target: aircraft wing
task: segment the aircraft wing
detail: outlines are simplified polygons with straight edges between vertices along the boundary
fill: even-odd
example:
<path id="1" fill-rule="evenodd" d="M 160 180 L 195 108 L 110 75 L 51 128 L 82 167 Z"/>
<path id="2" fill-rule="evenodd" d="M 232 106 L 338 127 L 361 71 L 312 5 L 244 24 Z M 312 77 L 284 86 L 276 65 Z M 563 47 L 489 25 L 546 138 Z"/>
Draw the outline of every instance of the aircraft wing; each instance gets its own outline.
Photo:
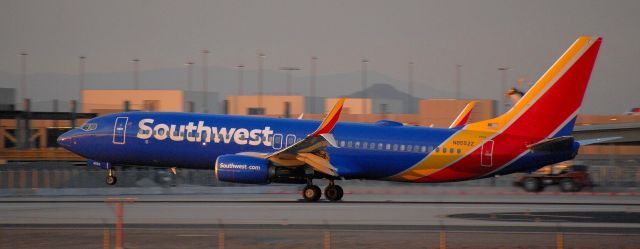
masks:
<path id="1" fill-rule="evenodd" d="M 473 100 L 474 101 L 469 102 L 456 118 L 451 124 L 448 128 L 454 128 L 461 127 L 465 125 L 469 119 L 471 112 L 477 101 Z"/>
<path id="2" fill-rule="evenodd" d="M 340 98 L 331 111 L 324 119 L 319 127 L 312 133 L 308 135 L 303 139 L 283 149 L 268 155 L 255 153 L 249 156 L 262 157 L 280 165 L 293 167 L 305 165 L 309 165 L 317 171 L 332 176 L 337 176 L 336 169 L 331 165 L 327 159 L 325 151 L 329 145 L 336 147 L 338 146 L 331 132 L 337 123 L 341 113 L 346 98 Z"/>

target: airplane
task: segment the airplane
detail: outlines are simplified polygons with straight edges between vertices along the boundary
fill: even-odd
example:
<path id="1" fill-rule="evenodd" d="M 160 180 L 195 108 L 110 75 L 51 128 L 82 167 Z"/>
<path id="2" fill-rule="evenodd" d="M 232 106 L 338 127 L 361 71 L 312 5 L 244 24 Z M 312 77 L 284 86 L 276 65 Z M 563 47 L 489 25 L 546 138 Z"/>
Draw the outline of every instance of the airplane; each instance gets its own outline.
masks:
<path id="1" fill-rule="evenodd" d="M 214 170 L 218 181 L 253 184 L 285 183 L 306 185 L 302 190 L 303 199 L 311 202 L 320 200 L 322 193 L 328 201 L 341 201 L 345 192 L 334 180 L 362 179 L 422 183 L 452 182 L 478 179 L 520 172 L 530 172 L 547 165 L 572 159 L 576 156 L 579 147 L 589 143 L 575 140 L 571 135 L 602 40 L 598 37 L 583 36 L 578 38 L 510 110 L 496 118 L 447 128 L 434 128 L 403 125 L 399 122 L 365 123 L 338 122 L 345 99 L 341 98 L 322 121 L 312 120 L 170 112 L 128 112 L 111 114 L 90 119 L 81 127 L 69 131 L 58 137 L 58 143 L 65 148 L 88 159 L 88 165 L 97 166 L 107 170 L 106 183 L 111 185 L 117 183 L 113 165 L 137 165 L 141 166 Z M 313 183 L 313 179 L 326 179 L 330 182 L 323 191 Z"/>

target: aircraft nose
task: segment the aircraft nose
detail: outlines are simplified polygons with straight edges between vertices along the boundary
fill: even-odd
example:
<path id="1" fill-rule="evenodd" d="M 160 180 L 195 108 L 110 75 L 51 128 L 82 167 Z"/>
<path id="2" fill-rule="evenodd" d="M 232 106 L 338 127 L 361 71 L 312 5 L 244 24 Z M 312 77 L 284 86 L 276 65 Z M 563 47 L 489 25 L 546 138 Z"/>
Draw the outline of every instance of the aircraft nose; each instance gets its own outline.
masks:
<path id="1" fill-rule="evenodd" d="M 70 149 L 72 142 L 73 129 L 64 133 L 57 138 L 57 143 L 61 146 L 67 149 Z"/>

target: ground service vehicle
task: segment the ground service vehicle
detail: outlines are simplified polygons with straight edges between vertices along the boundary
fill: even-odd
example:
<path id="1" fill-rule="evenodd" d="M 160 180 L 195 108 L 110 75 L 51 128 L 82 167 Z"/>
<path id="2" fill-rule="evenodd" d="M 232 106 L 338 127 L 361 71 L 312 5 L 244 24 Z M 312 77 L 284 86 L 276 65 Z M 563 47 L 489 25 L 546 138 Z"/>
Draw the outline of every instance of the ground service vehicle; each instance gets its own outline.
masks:
<path id="1" fill-rule="evenodd" d="M 562 192 L 577 192 L 581 190 L 585 187 L 592 187 L 593 185 L 588 172 L 588 166 L 580 165 L 557 164 L 555 165 L 545 166 L 531 174 L 528 174 L 520 177 L 514 182 L 514 186 L 518 186 L 529 192 L 538 192 L 543 191 L 546 186 L 553 185 L 558 185 Z"/>

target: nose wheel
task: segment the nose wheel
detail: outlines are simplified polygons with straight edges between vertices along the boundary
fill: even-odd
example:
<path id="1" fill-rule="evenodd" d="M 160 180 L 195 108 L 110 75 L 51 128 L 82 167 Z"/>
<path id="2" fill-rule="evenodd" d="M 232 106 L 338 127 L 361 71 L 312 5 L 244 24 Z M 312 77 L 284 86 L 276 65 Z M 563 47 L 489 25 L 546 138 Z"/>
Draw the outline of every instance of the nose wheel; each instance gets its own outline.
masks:
<path id="1" fill-rule="evenodd" d="M 117 181 L 117 179 L 112 168 L 109 168 L 108 170 L 108 174 L 106 178 L 106 184 L 109 185 L 115 185 Z"/>

